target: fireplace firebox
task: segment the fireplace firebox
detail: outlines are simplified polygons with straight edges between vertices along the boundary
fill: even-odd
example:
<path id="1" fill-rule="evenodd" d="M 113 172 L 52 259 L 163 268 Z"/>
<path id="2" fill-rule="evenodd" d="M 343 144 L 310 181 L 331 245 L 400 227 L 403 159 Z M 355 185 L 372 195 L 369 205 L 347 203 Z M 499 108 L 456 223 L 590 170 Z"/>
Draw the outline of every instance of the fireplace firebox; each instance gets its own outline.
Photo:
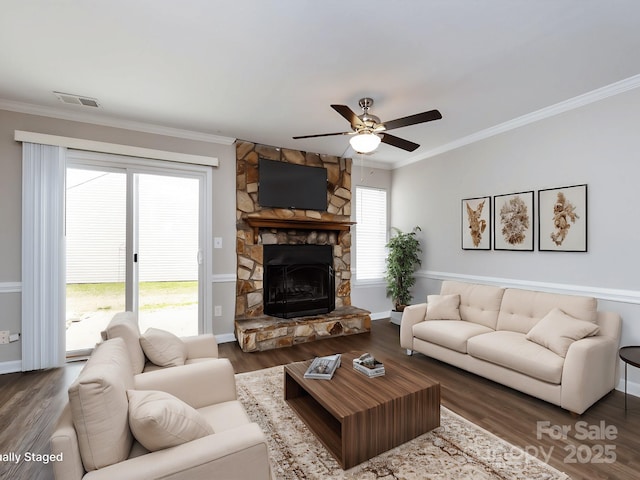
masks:
<path id="1" fill-rule="evenodd" d="M 335 309 L 335 277 L 333 267 L 333 247 L 329 245 L 264 245 L 263 255 L 264 265 L 264 314 L 284 318 L 290 318 L 328 313 Z"/>

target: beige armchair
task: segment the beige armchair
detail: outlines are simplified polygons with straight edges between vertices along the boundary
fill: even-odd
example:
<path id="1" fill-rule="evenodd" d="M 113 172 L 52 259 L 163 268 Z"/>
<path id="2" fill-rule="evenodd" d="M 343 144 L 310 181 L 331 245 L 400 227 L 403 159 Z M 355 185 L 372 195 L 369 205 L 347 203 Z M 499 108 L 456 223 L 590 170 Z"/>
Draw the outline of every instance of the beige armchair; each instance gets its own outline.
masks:
<path id="1" fill-rule="evenodd" d="M 65 407 L 51 438 L 51 451 L 63 460 L 53 464 L 56 480 L 117 480 L 182 479 L 267 480 L 271 478 L 266 439 L 258 425 L 251 422 L 237 398 L 233 368 L 227 359 L 192 364 L 133 375 L 127 348 L 123 339 L 115 338 L 99 344 L 77 379 L 69 389 L 69 402 Z M 187 410 L 199 426 L 210 431 L 192 433 L 192 424 L 185 425 L 183 410 L 172 416 L 176 405 Z M 144 395 L 156 395 L 162 397 L 145 410 L 132 400 Z M 196 438 L 184 441 L 190 434 Z M 171 446 L 157 444 L 167 441 Z M 163 429 L 160 434 L 155 430 L 159 427 Z"/>
<path id="2" fill-rule="evenodd" d="M 136 314 L 128 311 L 116 314 L 102 333 L 102 339 L 106 340 L 119 337 L 124 340 L 130 356 L 134 374 L 155 370 L 163 367 L 155 363 L 146 355 L 140 340 L 145 337 L 140 331 Z M 218 357 L 218 346 L 215 336 L 211 334 L 204 334 L 195 336 L 181 337 L 183 352 L 184 364 L 190 364 L 212 359 Z"/>

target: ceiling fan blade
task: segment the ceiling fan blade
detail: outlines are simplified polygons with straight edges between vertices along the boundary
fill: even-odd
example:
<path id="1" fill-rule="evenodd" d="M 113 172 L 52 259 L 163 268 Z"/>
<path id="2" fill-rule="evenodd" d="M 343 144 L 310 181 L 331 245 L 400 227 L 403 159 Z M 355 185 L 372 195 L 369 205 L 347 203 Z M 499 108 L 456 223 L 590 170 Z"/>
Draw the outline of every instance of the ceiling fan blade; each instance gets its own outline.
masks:
<path id="1" fill-rule="evenodd" d="M 302 139 L 320 137 L 334 136 L 341 135 L 350 135 L 354 133 L 352 132 L 341 132 L 337 133 L 317 134 L 301 136 L 297 136 L 291 137 L 294 139 Z"/>
<path id="2" fill-rule="evenodd" d="M 412 125 L 431 121 L 441 119 L 442 117 L 441 113 L 437 110 L 432 110 L 430 111 L 421 113 L 397 119 L 386 122 L 383 122 L 385 129 L 389 130 Z"/>
<path id="3" fill-rule="evenodd" d="M 344 105 L 340 105 L 332 104 L 331 107 L 342 116 L 350 123 L 352 127 L 360 126 L 364 126 L 363 122 L 358 117 L 348 106 Z"/>
<path id="4" fill-rule="evenodd" d="M 382 143 L 385 143 L 390 145 L 407 151 L 412 152 L 417 149 L 421 145 L 415 143 L 398 137 L 384 132 L 386 133 L 381 133 L 382 139 L 381 138 Z"/>

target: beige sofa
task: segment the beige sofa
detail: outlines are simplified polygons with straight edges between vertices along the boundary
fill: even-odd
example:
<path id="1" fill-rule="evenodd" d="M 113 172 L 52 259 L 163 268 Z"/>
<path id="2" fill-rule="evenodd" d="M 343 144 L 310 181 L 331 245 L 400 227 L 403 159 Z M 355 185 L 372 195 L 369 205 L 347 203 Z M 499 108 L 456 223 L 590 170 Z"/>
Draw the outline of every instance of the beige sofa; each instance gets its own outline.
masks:
<path id="1" fill-rule="evenodd" d="M 134 374 L 151 371 L 171 366 L 195 363 L 218 358 L 218 346 L 215 336 L 208 334 L 184 337 L 180 337 L 180 341 L 174 336 L 175 342 L 171 343 L 171 335 L 166 335 L 168 332 L 156 331 L 153 338 L 153 332 L 141 334 L 136 314 L 131 311 L 116 313 L 102 333 L 103 340 L 122 338 L 124 341 L 130 356 Z M 155 343 L 163 343 L 163 349 L 154 348 Z M 165 334 L 168 338 L 157 338 Z M 150 341 L 145 342 L 148 336 Z"/>
<path id="2" fill-rule="evenodd" d="M 418 352 L 456 366 L 554 404 L 580 415 L 600 398 L 615 388 L 617 377 L 617 353 L 621 331 L 621 319 L 617 313 L 597 311 L 597 302 L 594 298 L 448 281 L 443 281 L 440 295 L 429 295 L 426 303 L 408 306 L 403 313 L 400 331 L 400 343 L 409 353 Z"/>
<path id="3" fill-rule="evenodd" d="M 232 480 L 236 479 L 267 480 L 271 478 L 266 439 L 258 425 L 251 422 L 237 398 L 233 368 L 227 359 L 201 362 L 134 375 L 127 348 L 123 339 L 114 338 L 98 345 L 69 391 L 69 398 L 51 438 L 51 451 L 62 460 L 53 462 L 55 478 L 59 480 L 76 480 L 179 479 L 192 480 L 217 479 Z"/>

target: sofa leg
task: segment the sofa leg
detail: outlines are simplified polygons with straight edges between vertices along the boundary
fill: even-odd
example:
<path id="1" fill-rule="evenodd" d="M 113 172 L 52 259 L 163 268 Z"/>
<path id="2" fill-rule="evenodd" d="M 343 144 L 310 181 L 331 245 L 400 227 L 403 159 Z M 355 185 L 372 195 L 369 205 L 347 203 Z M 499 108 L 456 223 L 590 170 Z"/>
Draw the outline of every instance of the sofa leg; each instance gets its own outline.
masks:
<path id="1" fill-rule="evenodd" d="M 408 350 L 407 348 L 406 353 L 408 356 L 412 356 L 413 354 L 413 350 L 409 349 Z"/>

